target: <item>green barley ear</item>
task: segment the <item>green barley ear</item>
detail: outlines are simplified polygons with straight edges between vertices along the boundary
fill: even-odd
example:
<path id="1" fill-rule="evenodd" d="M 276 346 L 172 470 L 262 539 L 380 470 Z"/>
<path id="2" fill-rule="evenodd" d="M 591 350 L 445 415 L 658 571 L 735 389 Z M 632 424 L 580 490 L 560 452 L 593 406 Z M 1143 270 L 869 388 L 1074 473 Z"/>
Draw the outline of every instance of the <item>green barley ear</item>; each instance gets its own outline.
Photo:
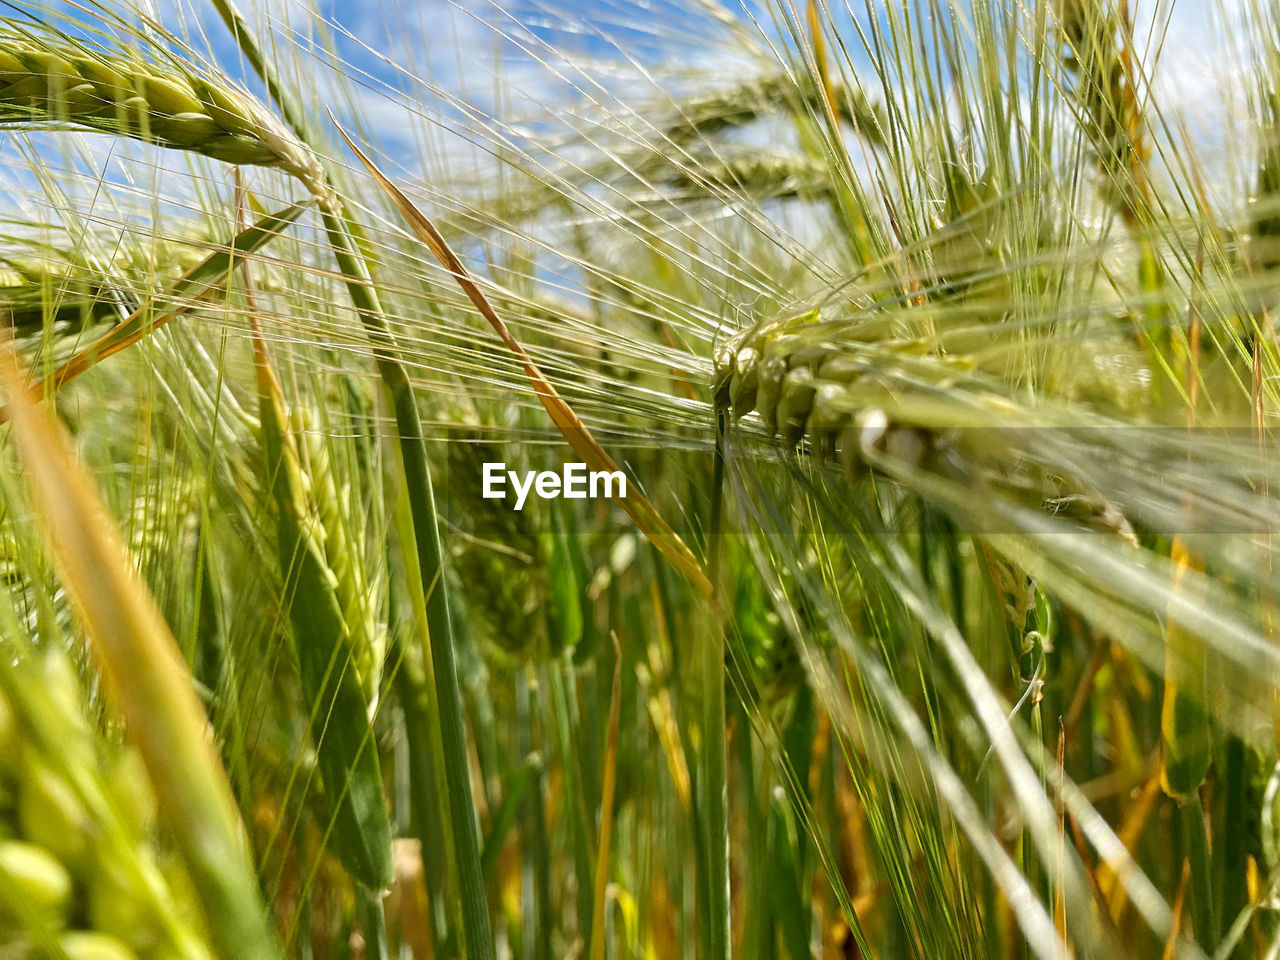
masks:
<path id="1" fill-rule="evenodd" d="M 370 699 L 358 676 L 360 656 L 354 644 L 372 639 L 360 636 L 365 617 L 348 618 L 356 612 L 354 596 L 344 601 L 342 579 L 331 566 L 326 547 L 326 529 L 310 495 L 316 484 L 305 472 L 280 385 L 255 317 L 253 339 L 266 484 L 275 507 L 279 557 L 284 583 L 283 593 L 304 700 L 313 710 L 312 724 L 318 765 L 330 818 L 329 846 L 345 868 L 357 881 L 376 891 L 392 883 L 392 837 L 375 737 L 370 717 Z M 345 568 L 350 591 L 353 569 Z M 328 544 L 331 550 L 341 549 L 341 544 Z"/>
<path id="2" fill-rule="evenodd" d="M 1058 0 L 1058 26 L 1064 46 L 1063 63 L 1075 80 L 1073 91 L 1083 130 L 1103 178 L 1101 191 L 1129 225 L 1137 223 L 1150 199 L 1145 170 L 1148 150 L 1143 125 L 1143 118 L 1132 70 L 1127 62 L 1125 46 L 1131 25 L 1123 21 L 1122 6 L 1111 0 Z"/>
<path id="3" fill-rule="evenodd" d="M 54 43 L 37 36 L 0 33 L 0 124 L 23 126 L 53 123 L 125 136 L 166 147 L 190 151 L 228 163 L 275 167 L 299 179 L 319 196 L 327 193 L 316 156 L 275 118 L 268 108 L 224 79 L 214 81 L 196 73 L 190 66 L 177 59 L 163 66 L 132 55 L 74 46 L 64 39 Z"/>
<path id="4" fill-rule="evenodd" d="M 351 654 L 358 679 L 373 713 L 377 708 L 380 678 L 387 647 L 387 629 L 376 617 L 376 600 L 384 584 L 379 574 L 369 570 L 359 544 L 364 543 L 365 504 L 357 502 L 349 485 L 339 485 L 337 470 L 324 436 L 303 424 L 299 432 L 300 447 L 305 456 L 308 495 L 323 538 L 324 555 L 333 575 L 334 589 L 349 633 Z"/>
<path id="5" fill-rule="evenodd" d="M 43 260 L 18 260 L 7 258 L 0 266 L 0 320 L 12 326 L 19 336 L 40 330 L 47 320 L 52 323 L 73 326 L 86 326 L 120 316 L 121 301 L 83 271 L 72 269 L 71 265 Z"/>
<path id="6" fill-rule="evenodd" d="M 123 716 L 128 735 L 142 756 L 171 834 L 176 840 L 208 920 L 210 937 L 224 954 L 268 960 L 280 956 L 279 945 L 267 922 L 237 806 L 219 759 L 208 720 L 176 643 L 153 598 L 137 574 L 97 488 L 73 457 L 65 430 L 46 408 L 37 405 L 11 347 L 0 348 L 0 381 L 8 400 L 10 439 L 22 460 L 34 508 L 60 572 L 60 579 L 87 630 L 107 690 Z M 61 741 L 50 738 L 45 753 L 60 756 Z M 17 684 L 5 690 L 11 701 L 26 688 Z"/>
<path id="7" fill-rule="evenodd" d="M 711 159 L 694 172 L 676 168 L 667 178 L 666 183 L 677 190 L 681 198 L 695 198 L 720 194 L 731 191 L 756 198 L 769 197 L 776 199 L 798 198 L 807 199 L 826 197 L 832 190 L 829 167 L 821 160 L 787 154 L 771 154 L 753 151 L 748 154 L 719 160 Z"/>
<path id="8" fill-rule="evenodd" d="M 146 246 L 124 239 L 109 258 L 100 259 L 77 247 L 71 237 L 61 237 L 53 243 L 36 242 L 26 237 L 3 237 L 5 249 L 0 259 L 0 318 L 11 323 L 17 337 L 40 331 L 46 322 L 74 328 L 109 321 L 118 321 L 135 311 L 140 301 L 158 292 L 160 285 L 177 281 L 183 273 L 196 266 L 201 258 L 196 243 L 221 242 L 213 236 L 191 236 L 192 245 L 154 237 Z"/>
<path id="9" fill-rule="evenodd" d="M 775 72 L 753 78 L 737 85 L 672 103 L 672 110 L 677 116 L 664 126 L 665 139 L 678 143 L 708 137 L 776 115 L 804 112 L 820 115 L 824 108 L 816 79 L 808 73 Z M 884 146 L 884 130 L 888 125 L 883 108 L 869 100 L 861 90 L 849 88 L 832 78 L 829 82 L 832 105 L 837 117 L 874 145 Z"/>
<path id="10" fill-rule="evenodd" d="M 935 356 L 926 348 L 940 338 L 894 336 L 892 312 L 880 310 L 874 318 L 837 313 L 827 320 L 818 310 L 770 318 L 742 331 L 716 349 L 713 391 L 717 403 L 739 419 L 755 411 L 769 436 L 806 451 L 816 460 L 838 459 L 850 480 L 860 480 L 888 465 L 905 472 L 962 478 L 966 484 L 981 483 L 1008 500 L 1051 516 L 1068 528 L 1094 530 L 1133 543 L 1133 530 L 1118 506 L 1090 486 L 1083 475 L 1049 476 L 1025 463 L 1024 433 L 993 429 L 994 424 L 1033 423 L 1036 413 L 1022 406 L 1008 386 L 983 375 L 972 359 L 959 355 Z M 1027 595 L 1021 575 L 1011 568 L 993 578 L 1001 593 L 1017 594 L 1023 606 Z M 1025 660 L 1026 609 L 1007 620 L 1017 657 Z"/>
<path id="11" fill-rule="evenodd" d="M 0 643 L 0 794 L 7 798 L 0 809 L 0 954 L 29 945 L 56 957 L 59 946 L 67 955 L 126 959 L 138 956 L 165 956 L 180 960 L 213 960 L 205 934 L 193 920 L 199 911 L 183 895 L 191 880 L 163 848 L 155 828 L 154 801 L 136 753 L 112 745 L 86 719 L 87 697 L 66 656 L 54 646 L 37 649 L 14 627 L 11 610 L 3 610 L 5 638 Z M 89 946 L 100 948 L 98 953 L 75 952 Z"/>

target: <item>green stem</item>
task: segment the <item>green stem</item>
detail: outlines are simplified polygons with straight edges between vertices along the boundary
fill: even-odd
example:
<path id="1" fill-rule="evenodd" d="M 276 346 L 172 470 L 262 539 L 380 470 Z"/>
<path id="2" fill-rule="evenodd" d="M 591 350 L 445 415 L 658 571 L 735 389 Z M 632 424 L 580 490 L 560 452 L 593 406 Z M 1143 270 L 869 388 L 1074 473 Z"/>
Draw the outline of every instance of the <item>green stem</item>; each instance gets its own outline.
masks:
<path id="1" fill-rule="evenodd" d="M 374 347 L 377 369 L 391 395 L 411 510 L 418 561 L 427 589 L 426 606 L 429 643 L 439 713 L 450 820 L 457 856 L 458 885 L 468 955 L 474 960 L 493 960 L 494 949 L 484 889 L 478 832 L 468 770 L 464 717 L 453 644 L 452 618 L 445 580 L 438 519 L 421 421 L 408 373 L 397 355 L 365 260 L 353 238 L 353 226 L 343 212 L 340 199 L 322 203 L 323 223 L 351 300 Z M 243 17 L 229 0 L 214 0 L 214 5 L 297 136 L 312 146 L 314 140 L 302 113 L 263 56 Z"/>
<path id="2" fill-rule="evenodd" d="M 412 833 L 418 837 L 429 906 L 427 917 L 434 956 L 449 960 L 456 956 L 446 933 L 451 925 L 461 926 L 455 915 L 455 905 L 446 890 L 448 867 L 454 857 L 443 830 L 442 804 L 435 761 L 438 724 L 433 724 L 425 680 L 417 674 L 401 649 L 397 631 L 391 630 L 392 660 L 399 663 L 394 682 L 398 700 L 403 713 L 408 752 L 409 795 Z"/>
<path id="3" fill-rule="evenodd" d="M 370 890 L 361 884 L 356 895 L 362 911 L 361 922 L 366 960 L 390 960 L 382 900 L 378 893 Z"/>
<path id="4" fill-rule="evenodd" d="M 1248 906 L 1247 879 L 1247 852 L 1245 831 L 1231 828 L 1246 821 L 1249 806 L 1246 791 L 1246 762 L 1244 742 L 1238 737 L 1228 737 L 1221 766 L 1225 795 L 1220 823 L 1227 826 L 1220 835 L 1218 883 L 1220 894 L 1218 917 L 1223 920 L 1237 916 Z"/>
<path id="5" fill-rule="evenodd" d="M 1214 896 L 1208 839 L 1202 804 L 1198 793 L 1194 793 L 1179 803 L 1185 845 L 1190 864 L 1190 889 L 1192 914 L 1197 942 L 1206 953 L 1212 953 L 1218 940 L 1218 931 L 1214 905 Z"/>
<path id="6" fill-rule="evenodd" d="M 529 851 L 524 868 L 524 883 L 523 956 L 538 960 L 552 960 L 554 954 L 552 944 L 553 921 L 551 887 L 551 857 L 544 802 L 546 761 L 544 754 L 534 768 L 534 780 L 522 803 L 522 812 Z M 516 680 L 517 737 L 522 755 L 531 756 L 536 748 L 533 736 L 533 725 L 536 714 L 536 686 L 531 680 L 530 667 L 518 672 Z"/>
<path id="7" fill-rule="evenodd" d="M 703 829 L 701 833 L 707 877 L 705 926 L 709 960 L 729 960 L 731 912 L 728 845 L 727 758 L 725 696 L 725 640 L 722 618 L 717 612 L 710 612 L 711 622 L 705 625 L 706 636 L 701 644 L 702 746 L 700 760 L 701 773 L 698 794 Z M 718 589 L 721 557 L 722 496 L 724 477 L 724 440 L 728 411 L 719 411 L 710 523 L 709 572 L 713 585 Z"/>
<path id="8" fill-rule="evenodd" d="M 757 770 L 752 748 L 754 738 L 743 735 L 736 746 L 741 780 L 747 786 L 744 793 L 747 833 L 746 854 L 749 868 L 746 874 L 745 921 L 740 947 L 741 955 L 749 957 L 769 957 L 774 934 L 774 923 L 770 906 L 774 897 L 776 878 L 770 876 L 768 833 L 772 781 L 764 769 Z M 745 710 L 740 706 L 735 711 L 739 723 L 746 721 Z"/>
<path id="9" fill-rule="evenodd" d="M 728 846 L 724 672 L 724 639 L 718 623 L 711 623 L 702 644 L 702 715 L 701 788 L 698 793 L 704 827 L 702 834 L 707 875 L 708 960 L 728 960 L 730 919 Z"/>
<path id="10" fill-rule="evenodd" d="M 592 875 L 590 844 L 590 821 L 587 813 L 580 765 L 583 752 L 575 734 L 579 726 L 571 715 L 570 693 L 573 680 L 570 651 L 550 662 L 550 687 L 567 805 L 569 809 L 570 836 L 573 848 L 574 872 L 578 886 L 577 907 L 580 939 L 586 944 L 590 941 L 592 917 L 591 900 L 585 894 Z"/>

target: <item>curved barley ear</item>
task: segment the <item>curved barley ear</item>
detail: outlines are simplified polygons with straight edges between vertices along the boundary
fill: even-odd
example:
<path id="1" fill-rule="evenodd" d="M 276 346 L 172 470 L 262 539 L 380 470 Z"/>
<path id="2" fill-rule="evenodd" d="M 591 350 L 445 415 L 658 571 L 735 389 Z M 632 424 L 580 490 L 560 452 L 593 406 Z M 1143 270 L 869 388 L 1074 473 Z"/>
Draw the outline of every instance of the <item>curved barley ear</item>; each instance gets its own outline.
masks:
<path id="1" fill-rule="evenodd" d="M 1136 544 L 1133 529 L 1120 509 L 1081 474 L 1046 475 L 1025 465 L 1039 427 L 1058 423 L 1044 412 L 1022 405 L 1015 393 L 977 368 L 970 356 L 936 356 L 924 349 L 922 338 L 893 336 L 883 324 L 884 317 L 868 318 L 836 313 L 828 320 L 815 310 L 768 319 L 742 331 L 716 349 L 712 389 L 717 404 L 738 420 L 755 412 L 768 435 L 791 447 L 802 447 L 818 460 L 837 459 L 851 481 L 863 478 L 888 462 L 983 483 L 1074 528 L 1110 534 L 1129 544 Z M 1025 610 L 1015 630 L 1020 643 Z"/>
<path id="2" fill-rule="evenodd" d="M 216 80 L 201 75 L 178 59 L 162 67 L 135 55 L 91 49 L 29 35 L 17 36 L 0 32 L 0 124 L 15 126 L 54 124 L 121 135 L 170 148 L 186 150 L 229 163 L 274 167 L 300 179 L 317 196 L 328 194 L 320 167 L 312 151 L 288 131 L 263 104 L 222 78 Z"/>

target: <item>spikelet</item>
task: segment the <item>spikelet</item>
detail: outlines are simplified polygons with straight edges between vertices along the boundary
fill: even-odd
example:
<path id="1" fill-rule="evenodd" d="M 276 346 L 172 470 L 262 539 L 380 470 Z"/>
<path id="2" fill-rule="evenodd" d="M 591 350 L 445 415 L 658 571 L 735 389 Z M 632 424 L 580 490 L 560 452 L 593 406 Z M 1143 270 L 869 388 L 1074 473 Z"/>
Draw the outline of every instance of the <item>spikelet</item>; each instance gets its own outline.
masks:
<path id="1" fill-rule="evenodd" d="M 313 528 L 320 539 L 325 560 L 333 576 L 334 589 L 348 630 L 352 660 L 369 703 L 371 719 L 377 707 L 381 670 L 387 647 L 386 625 L 376 615 L 375 598 L 381 594 L 381 573 L 370 573 L 365 562 L 361 524 L 365 517 L 365 509 L 354 503 L 350 486 L 345 484 L 339 489 L 328 446 L 320 434 L 306 428 L 304 419 L 298 432 L 305 457 L 305 482 L 316 524 Z"/>

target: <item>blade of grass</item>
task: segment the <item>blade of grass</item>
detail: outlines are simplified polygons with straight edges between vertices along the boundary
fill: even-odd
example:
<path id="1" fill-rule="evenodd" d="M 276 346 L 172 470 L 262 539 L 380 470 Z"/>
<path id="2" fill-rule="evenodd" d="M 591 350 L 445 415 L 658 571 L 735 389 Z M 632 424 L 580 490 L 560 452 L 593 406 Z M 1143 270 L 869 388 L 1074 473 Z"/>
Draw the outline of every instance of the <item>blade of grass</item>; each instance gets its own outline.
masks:
<path id="1" fill-rule="evenodd" d="M 1218 937 L 1207 832 L 1199 792 L 1212 762 L 1211 730 L 1205 704 L 1207 652 L 1199 638 L 1188 630 L 1171 614 L 1166 625 L 1166 655 L 1165 686 L 1161 714 L 1161 727 L 1163 751 L 1161 782 L 1164 791 L 1178 803 L 1191 870 L 1190 893 L 1196 940 L 1206 951 L 1211 950 Z M 1182 536 L 1173 541 L 1171 559 L 1174 565 L 1173 589 L 1187 591 L 1187 572 L 1201 573 L 1203 565 L 1192 553 Z"/>
<path id="2" fill-rule="evenodd" d="M 546 759 L 545 746 L 536 754 L 532 718 L 538 715 L 539 690 L 529 668 L 518 675 L 516 681 L 516 705 L 519 749 L 532 761 L 533 781 L 525 794 L 521 819 L 524 825 L 522 832 L 528 852 L 526 859 L 525 881 L 524 954 L 537 960 L 549 960 L 553 956 L 552 937 L 554 930 L 551 876 L 551 846 L 548 834 L 545 797 L 546 793 Z"/>
<path id="3" fill-rule="evenodd" d="M 1199 794 L 1195 793 L 1179 803 L 1179 809 L 1190 874 L 1192 909 L 1196 940 L 1206 952 L 1213 951 L 1219 940 L 1211 867 L 1211 863 L 1204 809 Z"/>
<path id="4" fill-rule="evenodd" d="M 700 611 L 702 641 L 699 645 L 699 672 L 701 688 L 701 738 L 699 782 L 697 793 L 702 828 L 699 837 L 704 849 L 702 858 L 706 871 L 707 914 L 703 925 L 709 960 L 728 960 L 730 954 L 731 908 L 727 774 L 725 634 L 724 618 L 719 608 L 713 606 Z M 728 424 L 728 411 L 720 410 L 717 416 L 717 440 L 713 470 L 709 526 L 709 567 L 713 588 L 718 590 L 723 559 L 723 497 L 725 474 L 725 434 Z"/>
<path id="5" fill-rule="evenodd" d="M 556 740 L 560 755 L 563 782 L 564 804 L 568 812 L 570 842 L 572 847 L 573 871 L 579 892 L 576 899 L 579 933 L 584 941 L 589 941 L 592 916 L 591 906 L 585 894 L 588 879 L 591 875 L 590 837 L 591 831 L 583 783 L 584 775 L 581 765 L 581 736 L 573 696 L 573 676 L 568 652 L 551 662 L 549 683 Z"/>
<path id="6" fill-rule="evenodd" d="M 0 382 L 7 396 L 12 436 L 26 467 L 32 493 L 65 586 L 92 638 L 92 647 L 109 689 L 125 718 L 128 734 L 140 751 L 170 829 L 181 850 L 207 915 L 208 927 L 219 951 L 226 957 L 277 958 L 282 954 L 268 923 L 232 794 L 212 741 L 212 733 L 175 642 L 148 591 L 135 574 L 132 562 L 99 494 L 73 458 L 65 432 L 49 410 L 38 406 L 10 345 L 0 346 Z"/>
<path id="7" fill-rule="evenodd" d="M 357 894 L 357 900 L 365 949 L 366 960 L 390 960 L 390 955 L 382 897 L 365 888 L 360 888 Z"/>
<path id="8" fill-rule="evenodd" d="M 442 779 L 435 757 L 442 751 L 437 748 L 438 737 L 431 736 L 439 727 L 433 720 L 425 678 L 418 675 L 405 658 L 400 637 L 394 630 L 391 634 L 392 652 L 401 662 L 394 676 L 399 703 L 403 712 L 408 756 L 412 829 L 420 842 L 419 853 L 428 894 L 430 934 L 435 955 L 446 959 L 456 954 L 449 944 L 448 929 L 461 927 L 455 898 L 447 895 L 447 882 L 454 857 L 447 832 L 441 827 L 448 819 L 441 816 L 442 808 L 438 785 Z"/>
<path id="9" fill-rule="evenodd" d="M 605 916 L 614 811 L 614 797 L 616 782 L 621 691 L 622 652 L 615 633 L 613 640 L 615 651 L 615 667 L 613 676 L 601 796 L 601 812 L 595 872 L 590 960 L 605 960 Z"/>
<path id="10" fill-rule="evenodd" d="M 537 777 L 537 758 L 529 757 L 520 765 L 509 785 L 484 841 L 482 864 L 487 880 L 493 880 L 500 855 L 507 836 L 517 820 L 521 806 L 530 787 Z"/>
<path id="11" fill-rule="evenodd" d="M 435 674 L 433 609 L 430 598 L 439 592 L 437 581 L 442 572 L 438 569 L 432 582 L 426 583 L 417 542 L 417 519 L 408 487 L 389 491 L 396 531 L 395 546 L 403 567 L 406 592 L 412 616 L 412 636 L 419 639 L 426 634 L 433 642 L 421 645 L 421 677 L 406 658 L 401 672 L 409 686 L 400 693 L 407 724 L 412 724 L 411 746 L 415 760 L 416 804 L 424 857 L 434 853 L 437 862 L 424 865 L 424 870 L 439 871 L 439 888 L 450 892 L 433 905 L 441 921 L 436 934 L 457 953 L 456 940 L 449 940 L 450 930 L 465 929 L 455 883 L 461 876 L 459 842 L 464 839 L 455 834 L 454 805 L 449 798 L 451 785 L 446 757 L 441 699 L 430 694 L 440 689 L 441 680 Z M 388 444 L 388 458 L 392 465 L 387 472 L 388 486 L 407 474 L 404 444 Z M 432 810 L 436 815 L 428 822 L 427 816 Z"/>

